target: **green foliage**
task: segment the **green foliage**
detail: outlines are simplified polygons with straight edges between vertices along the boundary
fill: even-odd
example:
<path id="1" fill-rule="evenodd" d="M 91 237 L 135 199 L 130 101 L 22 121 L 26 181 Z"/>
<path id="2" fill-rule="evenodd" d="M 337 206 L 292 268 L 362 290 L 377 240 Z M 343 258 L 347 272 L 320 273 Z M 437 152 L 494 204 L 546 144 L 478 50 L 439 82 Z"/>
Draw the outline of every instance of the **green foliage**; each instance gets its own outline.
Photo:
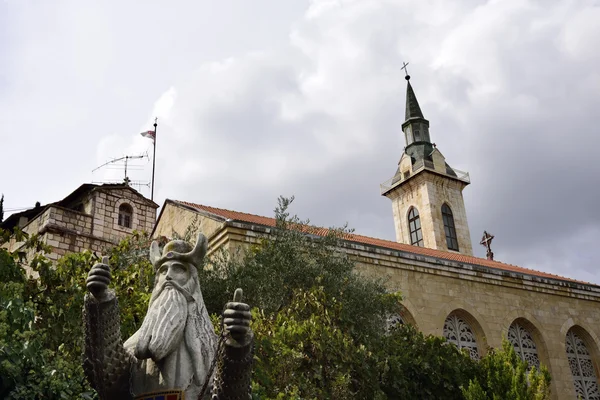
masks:
<path id="1" fill-rule="evenodd" d="M 528 364 L 519 357 L 508 340 L 504 339 L 501 350 L 492 349 L 480 362 L 482 373 L 480 380 L 476 378 L 470 381 L 468 387 L 462 391 L 466 400 L 541 400 L 549 398 L 550 392 L 549 386 L 551 378 L 546 367 L 542 366 L 539 371 L 534 368 L 528 369 Z"/>
<path id="2" fill-rule="evenodd" d="M 287 209 L 292 200 L 280 198 L 276 213 L 277 227 L 257 245 L 247 251 L 231 254 L 222 252 L 211 258 L 199 273 L 204 299 L 214 322 L 237 286 L 244 288 L 244 301 L 253 306 L 253 328 L 256 340 L 256 354 L 252 386 L 254 399 L 399 399 L 406 398 L 437 399 L 547 399 L 549 380 L 548 370 L 526 374 L 526 368 L 509 345 L 502 351 L 492 352 L 478 364 L 439 337 L 426 336 L 409 326 L 398 326 L 387 334 L 384 329 L 385 316 L 399 311 L 400 294 L 386 292 L 382 282 L 365 278 L 356 272 L 354 263 L 339 249 L 339 243 L 350 231 L 345 228 L 329 230 L 327 234 L 288 214 Z M 12 253 L 0 248 L 0 398 L 15 399 L 91 399 L 97 397 L 85 379 L 81 365 L 83 330 L 81 318 L 86 276 L 91 266 L 100 260 L 89 252 L 69 254 L 52 265 L 43 255 L 47 248 L 36 235 L 29 236 L 16 229 L 13 236 L 26 244 L 22 249 Z M 149 237 L 136 233 L 108 251 L 113 278 L 111 286 L 119 299 L 123 340 L 139 329 L 145 315 L 154 281 L 154 270 L 148 259 Z M 27 265 L 35 280 L 25 273 L 25 256 L 30 250 L 38 253 Z M 198 226 L 192 224 L 183 238 L 194 243 Z M 0 230 L 0 244 L 9 239 L 9 233 Z"/>
<path id="3" fill-rule="evenodd" d="M 0 198 L 0 223 L 3 222 L 4 216 L 4 211 L 3 207 L 4 203 L 4 194 L 2 194 Z"/>
<path id="4" fill-rule="evenodd" d="M 47 249 L 35 234 L 29 237 L 17 230 L 14 235 L 25 240 L 25 251 L 11 253 L 4 249 L 0 250 L 0 398 L 13 399 L 30 399 L 45 398 L 67 399 L 93 395 L 83 375 L 80 359 L 81 353 L 81 306 L 83 288 L 78 275 L 85 272 L 91 261 L 91 253 L 74 254 L 64 258 L 55 267 L 42 255 Z M 26 249 L 32 249 L 40 252 L 28 263 L 31 273 L 39 275 L 37 280 L 27 274 L 23 264 Z M 1 236 L 6 239 L 6 233 L 2 231 Z"/>
<path id="5" fill-rule="evenodd" d="M 58 399 L 93 398 L 95 394 L 84 376 L 81 364 L 83 333 L 81 313 L 85 292 L 85 279 L 90 268 L 99 259 L 89 252 L 66 255 L 53 264 L 42 255 L 48 249 L 35 235 L 29 236 L 19 231 L 15 231 L 19 238 L 25 240 L 24 250 L 12 253 L 0 248 L 0 325 L 0 398 L 15 399 Z M 116 291 L 121 305 L 122 331 L 124 338 L 129 337 L 140 325 L 146 310 L 154 273 L 147 257 L 148 245 L 148 236 L 136 233 L 110 251 L 113 280 L 111 287 Z M 27 263 L 31 276 L 27 275 L 24 263 L 24 255 L 28 248 L 39 253 Z M 0 232 L 0 236 L 7 239 L 7 232 Z"/>
<path id="6" fill-rule="evenodd" d="M 260 244 L 241 254 L 226 255 L 222 253 L 218 254 L 209 261 L 208 268 L 201 272 L 200 279 L 207 308 L 210 313 L 219 313 L 237 286 L 243 288 L 246 302 L 268 314 L 280 311 L 290 303 L 296 290 L 300 289 L 308 291 L 318 282 L 329 296 L 344 304 L 342 311 L 342 319 L 345 329 L 356 339 L 379 335 L 385 316 L 399 310 L 398 298 L 392 295 L 388 295 L 382 282 L 364 278 L 356 273 L 354 262 L 344 253 L 339 250 L 338 244 L 345 234 L 350 232 L 346 229 L 330 229 L 326 237 L 317 237 L 318 228 L 309 227 L 309 221 L 301 221 L 296 217 L 290 217 L 287 208 L 293 199 L 279 198 L 279 205 L 275 210 L 277 226 Z"/>
<path id="7" fill-rule="evenodd" d="M 388 398 L 410 398 L 411 394 L 419 393 L 419 399 L 462 399 L 461 387 L 469 383 L 469 378 L 476 376 L 479 372 L 477 363 L 471 359 L 467 352 L 461 352 L 443 338 L 430 335 L 425 335 L 410 325 L 400 325 L 393 328 L 380 347 L 378 354 L 381 386 Z"/>
<path id="8" fill-rule="evenodd" d="M 382 393 L 377 387 L 377 371 L 372 352 L 366 347 L 357 343 L 343 326 L 343 306 L 334 298 L 328 297 L 322 287 L 316 287 L 308 291 L 300 290 L 294 291 L 290 303 L 277 313 L 266 313 L 255 309 L 253 327 L 256 337 L 256 363 L 254 369 L 253 393 L 255 398 L 266 399 L 327 399 L 382 398 Z"/>

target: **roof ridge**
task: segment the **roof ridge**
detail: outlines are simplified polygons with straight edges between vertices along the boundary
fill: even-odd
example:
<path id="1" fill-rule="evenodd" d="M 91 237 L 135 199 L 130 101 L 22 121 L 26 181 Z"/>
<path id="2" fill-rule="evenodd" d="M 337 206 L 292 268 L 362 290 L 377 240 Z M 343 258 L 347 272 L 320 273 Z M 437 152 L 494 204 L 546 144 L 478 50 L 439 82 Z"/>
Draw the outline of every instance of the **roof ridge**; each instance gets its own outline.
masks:
<path id="1" fill-rule="evenodd" d="M 376 246 L 394 250 L 403 251 L 414 254 L 450 260 L 468 264 L 478 265 L 490 268 L 494 268 L 510 272 L 520 272 L 532 275 L 542 278 L 555 277 L 559 279 L 582 284 L 597 286 L 597 284 L 582 281 L 551 273 L 494 260 L 490 260 L 472 255 L 468 255 L 436 249 L 421 247 L 379 238 L 362 235 L 351 232 L 344 233 L 343 239 L 357 243 Z M 170 200 L 199 210 L 213 213 L 227 219 L 238 220 L 242 222 L 273 226 L 277 223 L 275 218 L 209 206 L 185 201 L 175 200 Z M 326 234 L 333 228 L 324 228 L 309 224 L 308 225 L 322 231 Z M 247 216 L 253 218 L 240 218 L 240 216 Z M 267 220 L 270 224 L 266 224 Z"/>
<path id="2" fill-rule="evenodd" d="M 184 201 L 173 199 L 169 199 L 172 201 L 182 204 L 194 207 L 195 208 L 207 208 L 215 210 L 224 211 L 230 213 L 241 214 L 262 218 L 266 218 L 275 220 L 275 218 L 262 216 L 261 215 L 243 212 L 232 210 L 206 205 L 195 203 Z"/>

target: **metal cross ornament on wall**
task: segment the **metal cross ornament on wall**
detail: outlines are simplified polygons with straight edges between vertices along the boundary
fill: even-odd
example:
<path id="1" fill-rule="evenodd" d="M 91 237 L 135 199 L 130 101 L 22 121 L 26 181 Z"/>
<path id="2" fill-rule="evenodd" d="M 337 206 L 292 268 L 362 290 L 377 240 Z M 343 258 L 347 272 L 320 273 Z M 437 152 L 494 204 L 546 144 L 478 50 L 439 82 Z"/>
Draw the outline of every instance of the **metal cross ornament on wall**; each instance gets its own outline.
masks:
<path id="1" fill-rule="evenodd" d="M 486 247 L 487 251 L 486 253 L 487 259 L 492 260 L 493 260 L 493 253 L 491 249 L 491 245 L 492 241 L 494 238 L 494 236 L 484 231 L 483 239 L 479 242 L 482 246 Z"/>

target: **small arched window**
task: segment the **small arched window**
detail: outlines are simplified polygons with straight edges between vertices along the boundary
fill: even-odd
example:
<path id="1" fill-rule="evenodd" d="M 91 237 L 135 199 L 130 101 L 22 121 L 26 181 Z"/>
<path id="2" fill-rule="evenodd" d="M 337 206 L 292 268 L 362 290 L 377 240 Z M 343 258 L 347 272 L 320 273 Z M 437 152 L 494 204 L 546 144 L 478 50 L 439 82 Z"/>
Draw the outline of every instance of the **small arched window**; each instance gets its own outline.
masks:
<path id="1" fill-rule="evenodd" d="M 131 205 L 127 204 L 124 203 L 119 206 L 118 225 L 127 228 L 131 228 L 132 226 L 133 209 L 132 209 Z"/>
<path id="2" fill-rule="evenodd" d="M 412 207 L 409 212 L 408 217 L 409 228 L 411 245 L 416 245 L 422 247 L 424 246 L 421 227 L 420 218 L 419 214 L 416 208 Z"/>
<path id="3" fill-rule="evenodd" d="M 448 249 L 457 251 L 459 250 L 457 238 L 453 216 L 452 212 L 449 206 L 444 203 L 441 210 L 442 212 L 443 221 L 446 239 Z"/>

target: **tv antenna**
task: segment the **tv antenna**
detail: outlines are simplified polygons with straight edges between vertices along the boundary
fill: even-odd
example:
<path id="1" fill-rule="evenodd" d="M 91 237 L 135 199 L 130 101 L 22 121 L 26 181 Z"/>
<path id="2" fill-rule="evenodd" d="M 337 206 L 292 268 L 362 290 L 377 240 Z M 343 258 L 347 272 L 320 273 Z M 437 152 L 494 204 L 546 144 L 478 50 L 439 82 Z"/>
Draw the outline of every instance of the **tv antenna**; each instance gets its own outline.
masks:
<path id="1" fill-rule="evenodd" d="M 136 184 L 143 185 L 140 183 L 131 181 L 127 175 L 128 169 L 141 169 L 141 165 L 136 165 L 130 166 L 129 164 L 130 160 L 133 160 L 147 158 L 149 159 L 147 152 L 140 155 L 128 155 L 118 158 L 114 158 L 99 166 L 92 170 L 92 173 L 101 168 L 113 165 L 116 165 L 116 168 L 111 169 L 119 169 L 124 166 L 124 183 L 129 184 Z M 122 163 L 119 166 L 118 163 Z M 145 186 L 147 184 L 142 184 Z"/>

